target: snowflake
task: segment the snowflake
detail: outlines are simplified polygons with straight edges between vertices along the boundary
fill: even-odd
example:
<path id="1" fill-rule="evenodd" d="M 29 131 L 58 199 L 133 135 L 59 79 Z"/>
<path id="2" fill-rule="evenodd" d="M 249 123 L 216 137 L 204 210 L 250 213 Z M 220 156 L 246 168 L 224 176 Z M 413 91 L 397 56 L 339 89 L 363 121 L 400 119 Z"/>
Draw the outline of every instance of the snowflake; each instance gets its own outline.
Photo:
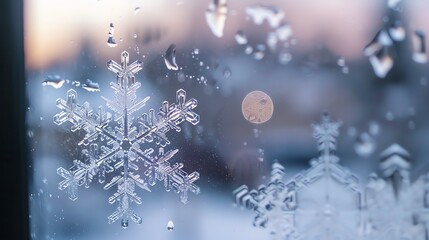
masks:
<path id="1" fill-rule="evenodd" d="M 54 116 L 54 123 L 60 125 L 66 122 L 71 122 L 71 132 L 79 130 L 85 131 L 85 136 L 78 144 L 83 146 L 84 160 L 74 160 L 72 165 L 68 170 L 61 167 L 57 169 L 57 173 L 65 179 L 59 183 L 59 190 L 67 189 L 69 199 L 75 201 L 78 197 L 78 187 L 84 185 L 87 189 L 95 178 L 103 185 L 106 181 L 106 175 L 110 173 L 115 174 L 104 187 L 105 191 L 116 185 L 117 190 L 109 199 L 109 203 L 117 205 L 117 210 L 107 218 L 110 224 L 121 218 L 121 225 L 126 229 L 129 219 L 141 224 L 142 220 L 133 210 L 132 203 L 141 204 L 141 199 L 135 191 L 136 186 L 144 190 L 151 191 L 148 185 L 153 186 L 157 181 L 163 181 L 166 191 L 173 190 L 180 195 L 181 202 L 188 203 L 188 191 L 198 194 L 200 190 L 194 183 L 199 177 L 199 172 L 193 172 L 189 174 L 182 170 L 183 164 L 179 163 L 170 164 L 169 160 L 179 151 L 177 149 L 165 152 L 163 148 L 170 144 L 166 135 L 170 130 L 181 131 L 180 124 L 187 121 L 194 125 L 199 124 L 199 115 L 192 111 L 197 105 L 197 100 L 193 99 L 186 100 L 186 93 L 182 88 L 176 92 L 176 103 L 170 104 L 165 100 L 156 116 L 153 109 L 137 118 L 136 114 L 150 98 L 137 99 L 136 92 L 141 85 L 136 79 L 134 75 L 142 69 L 143 64 L 140 60 L 129 64 L 129 52 L 123 52 L 121 56 L 121 65 L 112 60 L 107 62 L 107 68 L 116 74 L 117 81 L 109 83 L 115 94 L 115 99 L 111 100 L 104 97 L 107 107 L 113 111 L 116 115 L 106 112 L 101 106 L 94 112 L 86 101 L 83 105 L 77 104 L 77 92 L 71 89 L 67 93 L 67 100 L 57 99 L 57 105 L 62 111 Z M 158 155 L 154 154 L 154 149 L 145 147 L 146 143 L 154 142 L 158 147 Z M 145 169 L 142 177 L 139 173 L 141 167 Z"/>
<path id="2" fill-rule="evenodd" d="M 383 178 L 378 177 L 374 172 L 370 175 L 366 189 L 366 209 L 368 220 L 368 234 L 376 239 L 411 240 L 427 240 L 429 237 L 429 175 L 422 176 L 414 183 L 410 183 L 409 171 L 411 166 L 409 153 L 399 145 L 393 144 L 382 153 L 380 167 Z"/>
<path id="3" fill-rule="evenodd" d="M 388 148 L 381 156 L 382 160 L 380 166 L 384 178 L 379 178 L 375 173 L 371 175 L 365 190 L 359 185 L 359 178 L 354 174 L 338 164 L 339 158 L 335 156 L 336 146 L 336 139 L 340 123 L 330 121 L 328 116 L 324 114 L 321 124 L 314 125 L 314 137 L 318 140 L 319 157 L 311 161 L 311 167 L 287 181 L 284 178 L 284 167 L 276 162 L 272 166 L 271 178 L 267 185 L 262 185 L 256 190 L 250 190 L 244 185 L 235 190 L 236 203 L 256 213 L 253 225 L 269 229 L 274 239 L 300 240 L 363 239 L 381 240 L 386 239 L 402 240 L 421 239 L 427 240 L 429 235 L 429 175 L 419 178 L 414 184 L 410 184 L 409 175 L 410 162 L 409 155 L 403 148 L 396 144 Z"/>

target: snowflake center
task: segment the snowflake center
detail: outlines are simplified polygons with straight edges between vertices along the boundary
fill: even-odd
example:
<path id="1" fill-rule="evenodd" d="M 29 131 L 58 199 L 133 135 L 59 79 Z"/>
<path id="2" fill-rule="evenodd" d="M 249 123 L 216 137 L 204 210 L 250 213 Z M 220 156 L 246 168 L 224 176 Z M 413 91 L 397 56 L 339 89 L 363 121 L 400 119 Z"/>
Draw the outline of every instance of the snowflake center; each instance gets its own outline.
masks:
<path id="1" fill-rule="evenodd" d="M 128 152 L 131 148 L 132 145 L 130 141 L 128 140 L 130 139 L 125 138 L 120 144 L 121 148 L 124 152 Z"/>

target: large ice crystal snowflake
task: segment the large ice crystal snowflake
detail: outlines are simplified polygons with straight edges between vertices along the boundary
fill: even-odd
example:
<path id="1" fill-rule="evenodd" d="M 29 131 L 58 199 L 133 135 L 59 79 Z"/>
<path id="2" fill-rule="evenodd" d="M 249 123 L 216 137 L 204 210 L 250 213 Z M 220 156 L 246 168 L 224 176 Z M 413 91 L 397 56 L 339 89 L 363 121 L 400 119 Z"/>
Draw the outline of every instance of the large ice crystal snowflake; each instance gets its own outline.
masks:
<path id="1" fill-rule="evenodd" d="M 153 109 L 137 118 L 137 113 L 150 98 L 138 99 L 135 92 L 141 85 L 136 79 L 134 75 L 142 69 L 143 64 L 140 60 L 129 64 L 129 52 L 123 52 L 121 58 L 121 65 L 112 60 L 107 62 L 107 68 L 116 74 L 118 80 L 110 83 L 116 98 L 112 100 L 102 97 L 106 101 L 106 105 L 114 112 L 114 116 L 100 107 L 94 112 L 86 101 L 83 105 L 77 104 L 77 92 L 71 89 L 67 93 L 67 100 L 57 99 L 57 105 L 62 111 L 54 116 L 54 123 L 60 125 L 66 122 L 71 122 L 71 131 L 74 132 L 81 129 L 86 133 L 79 145 L 83 145 L 84 160 L 74 160 L 72 165 L 68 170 L 61 167 L 57 169 L 57 173 L 65 179 L 58 184 L 61 190 L 67 189 L 68 195 L 71 200 L 76 200 L 78 196 L 78 187 L 83 185 L 87 188 L 96 177 L 101 184 L 105 183 L 107 174 L 114 175 L 104 187 L 106 190 L 116 185 L 118 190 L 109 198 L 109 203 L 118 205 L 116 211 L 108 217 L 108 222 L 112 223 L 121 218 L 121 225 L 126 229 L 129 219 L 141 224 L 142 220 L 133 210 L 132 203 L 142 204 L 141 199 L 135 191 L 136 186 L 150 192 L 149 186 L 155 185 L 157 180 L 163 181 L 166 191 L 173 190 L 180 194 L 180 198 L 183 203 L 188 202 L 188 191 L 198 194 L 200 189 L 194 183 L 199 177 L 199 172 L 193 172 L 189 174 L 182 170 L 183 163 L 170 163 L 169 161 L 179 150 L 163 151 L 170 142 L 166 135 L 170 130 L 181 131 L 180 124 L 187 121 L 195 126 L 199 121 L 199 116 L 193 110 L 197 105 L 197 100 L 193 99 L 186 100 L 186 92 L 181 89 L 176 92 L 176 103 L 170 104 L 165 100 L 156 116 Z M 158 147 L 158 155 L 154 154 L 155 149 L 146 147 L 146 143 L 154 142 Z M 144 174 L 138 174 L 143 166 Z"/>
<path id="2" fill-rule="evenodd" d="M 339 158 L 335 155 L 336 145 L 336 139 L 340 123 L 331 121 L 328 116 L 324 114 L 321 124 L 314 125 L 314 137 L 318 140 L 319 157 L 311 161 L 311 167 L 287 181 L 284 178 L 284 167 L 276 162 L 272 166 L 271 178 L 267 185 L 262 185 L 256 190 L 250 190 L 244 185 L 235 190 L 236 203 L 256 213 L 253 225 L 269 229 L 274 239 L 293 240 L 329 240 L 362 239 L 381 240 L 386 239 L 403 240 L 420 239 L 429 240 L 429 175 L 419 178 L 414 184 L 410 184 L 409 173 L 410 163 L 408 154 L 400 145 L 394 144 L 382 153 L 380 167 L 384 178 L 379 178 L 375 173 L 371 174 L 366 189 L 362 190 L 357 176 L 338 164 Z"/>

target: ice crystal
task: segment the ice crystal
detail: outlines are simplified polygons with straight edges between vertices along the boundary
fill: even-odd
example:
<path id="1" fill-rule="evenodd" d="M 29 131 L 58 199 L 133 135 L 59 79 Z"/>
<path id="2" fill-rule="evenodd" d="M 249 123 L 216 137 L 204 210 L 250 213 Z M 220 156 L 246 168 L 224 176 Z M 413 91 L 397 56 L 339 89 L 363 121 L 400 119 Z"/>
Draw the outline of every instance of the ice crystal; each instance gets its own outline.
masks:
<path id="1" fill-rule="evenodd" d="M 382 177 L 378 177 L 375 173 L 371 174 L 366 189 L 366 208 L 369 230 L 368 234 L 374 239 L 392 239 L 396 240 L 405 239 L 428 239 L 429 227 L 429 197 L 429 180 L 428 175 L 420 177 L 416 182 L 411 183 L 409 173 L 411 165 L 409 153 L 399 145 L 393 144 L 381 154 L 380 168 Z"/>
<path id="2" fill-rule="evenodd" d="M 266 185 L 262 185 L 256 190 L 249 190 L 245 184 L 234 191 L 237 204 L 254 211 L 256 215 L 254 222 L 255 226 L 269 229 L 274 239 L 290 240 L 319 239 L 325 240 L 338 239 L 369 239 L 373 240 L 392 239 L 397 240 L 410 239 L 418 239 L 427 240 L 429 231 L 429 175 L 421 177 L 413 184 L 409 180 L 410 161 L 408 152 L 398 145 L 394 144 L 382 153 L 380 167 L 382 177 L 378 177 L 375 173 L 371 174 L 367 186 L 363 189 L 359 183 L 359 178 L 338 163 L 339 159 L 335 154 L 336 146 L 336 139 L 340 123 L 331 121 L 326 114 L 322 119 L 322 123 L 314 126 L 314 137 L 318 140 L 319 157 L 311 161 L 311 167 L 286 181 L 284 177 L 284 167 L 276 161 L 272 166 L 271 178 Z"/>
<path id="3" fill-rule="evenodd" d="M 206 21 L 213 34 L 220 39 L 223 35 L 224 27 L 225 27 L 225 23 L 227 19 L 228 10 L 227 1 L 225 0 L 214 0 L 209 4 L 207 9 L 205 13 Z"/>
<path id="4" fill-rule="evenodd" d="M 420 30 L 416 30 L 414 33 L 413 38 L 413 47 L 414 51 L 412 57 L 414 61 L 421 64 L 427 62 L 426 48 L 425 39 L 426 39 L 425 34 L 424 32 Z"/>
<path id="5" fill-rule="evenodd" d="M 114 115 L 106 111 L 100 106 L 97 111 L 92 110 L 87 101 L 82 105 L 77 102 L 77 92 L 71 89 L 67 93 L 67 99 L 57 99 L 57 105 L 62 111 L 54 116 L 54 123 L 60 125 L 67 122 L 71 123 L 71 131 L 83 130 L 86 134 L 79 144 L 84 148 L 83 152 L 84 160 L 74 160 L 72 165 L 68 170 L 62 167 L 57 169 L 57 173 L 65 179 L 59 183 L 59 190 L 67 190 L 70 199 L 75 201 L 78 197 L 78 187 L 83 185 L 88 188 L 93 180 L 98 179 L 99 183 L 104 184 L 104 190 L 116 186 L 117 190 L 109 199 L 109 203 L 118 205 L 115 211 L 108 218 L 108 222 L 112 223 L 120 219 L 122 227 L 127 228 L 129 219 L 141 224 L 142 219 L 133 211 L 132 203 L 141 204 L 141 199 L 136 192 L 136 187 L 149 191 L 149 186 L 155 185 L 157 181 L 163 181 L 166 191 L 172 190 L 180 194 L 180 198 L 183 203 L 188 202 L 188 191 L 198 194 L 200 189 L 194 183 L 199 177 L 199 172 L 193 172 L 189 174 L 182 170 L 183 163 L 170 163 L 170 160 L 179 150 L 164 151 L 164 147 L 170 144 L 166 134 L 171 130 L 181 131 L 180 124 L 187 121 L 195 126 L 199 121 L 199 116 L 193 110 L 197 105 L 197 100 L 193 99 L 186 100 L 186 93 L 182 88 L 176 92 L 176 103 L 169 103 L 165 100 L 156 116 L 154 109 L 137 117 L 137 112 L 144 107 L 149 98 L 138 99 L 135 92 L 142 85 L 136 81 L 135 74 L 142 69 L 143 64 L 140 60 L 129 64 L 129 56 L 128 52 L 122 52 L 121 65 L 112 60 L 107 62 L 107 68 L 116 74 L 117 80 L 109 84 L 114 91 L 115 99 L 113 100 L 103 97 L 108 108 L 113 111 Z M 158 149 L 158 155 L 154 154 L 155 150 L 145 145 L 154 141 Z M 106 184 L 106 179 L 111 179 Z"/>
<path id="6" fill-rule="evenodd" d="M 406 36 L 406 32 L 400 21 L 396 20 L 391 25 L 391 27 L 385 27 L 377 32 L 374 38 L 367 45 L 364 50 L 364 54 L 369 57 L 369 61 L 373 68 L 375 74 L 380 78 L 385 78 L 392 68 L 393 68 L 396 56 L 396 49 L 399 43 L 404 40 Z M 412 46 L 413 50 L 412 59 L 417 63 L 422 64 L 428 61 L 427 57 L 425 40 L 426 41 L 425 33 L 421 30 L 415 30 L 411 36 L 412 40 Z"/>

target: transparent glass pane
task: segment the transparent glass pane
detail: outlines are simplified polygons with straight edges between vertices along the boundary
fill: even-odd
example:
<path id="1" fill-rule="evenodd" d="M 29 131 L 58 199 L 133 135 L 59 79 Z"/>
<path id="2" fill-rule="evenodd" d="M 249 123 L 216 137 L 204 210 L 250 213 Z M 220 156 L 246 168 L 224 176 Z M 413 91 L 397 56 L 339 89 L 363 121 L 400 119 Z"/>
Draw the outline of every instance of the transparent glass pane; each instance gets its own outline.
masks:
<path id="1" fill-rule="evenodd" d="M 30 229 L 32 239 L 185 239 L 189 240 L 242 239 L 429 239 L 429 184 L 426 140 L 429 130 L 426 102 L 428 98 L 427 41 L 429 4 L 416 0 L 405 1 L 339 0 L 236 1 L 216 0 L 141 1 L 85 0 L 25 0 L 25 50 L 28 99 L 27 124 L 31 154 L 29 182 Z"/>

